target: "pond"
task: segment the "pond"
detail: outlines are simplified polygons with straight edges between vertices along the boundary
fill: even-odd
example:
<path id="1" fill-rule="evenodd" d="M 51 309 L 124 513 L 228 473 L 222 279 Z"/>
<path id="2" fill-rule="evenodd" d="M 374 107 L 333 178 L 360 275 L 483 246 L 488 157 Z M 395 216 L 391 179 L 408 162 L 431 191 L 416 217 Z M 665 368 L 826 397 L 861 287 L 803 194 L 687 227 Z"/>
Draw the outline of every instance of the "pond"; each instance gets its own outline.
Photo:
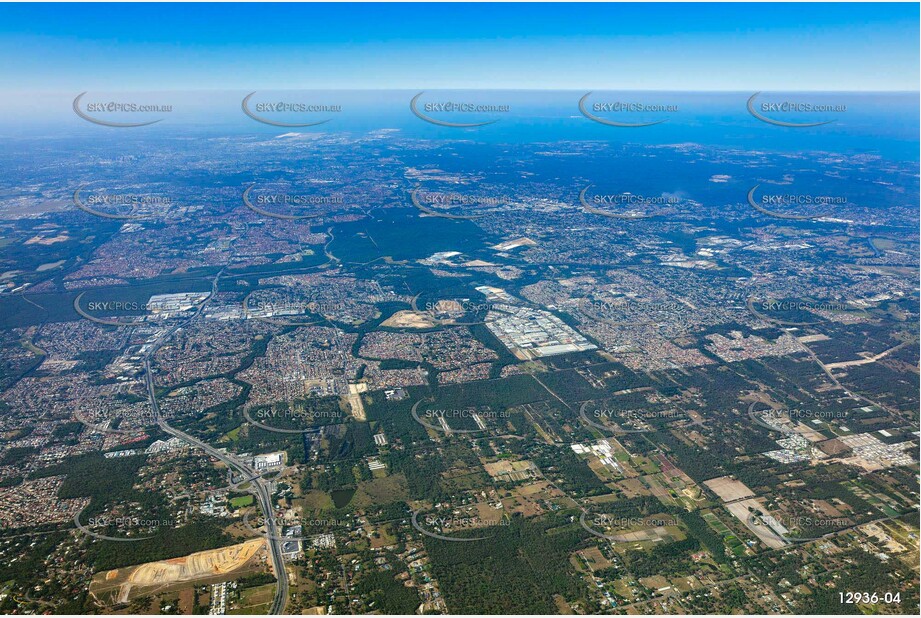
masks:
<path id="1" fill-rule="evenodd" d="M 344 508 L 351 500 L 356 490 L 355 488 L 349 488 L 347 489 L 339 489 L 331 492 L 331 497 L 336 508 Z"/>

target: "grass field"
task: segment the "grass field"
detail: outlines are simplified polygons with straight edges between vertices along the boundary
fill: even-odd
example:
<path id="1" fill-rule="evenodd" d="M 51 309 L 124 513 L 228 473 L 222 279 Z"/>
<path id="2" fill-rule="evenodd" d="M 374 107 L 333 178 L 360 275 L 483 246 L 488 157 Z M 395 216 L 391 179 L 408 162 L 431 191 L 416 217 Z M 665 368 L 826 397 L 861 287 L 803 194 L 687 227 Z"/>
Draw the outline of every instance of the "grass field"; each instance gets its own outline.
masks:
<path id="1" fill-rule="evenodd" d="M 240 496 L 234 498 L 230 500 L 230 504 L 236 509 L 252 505 L 254 502 L 254 496 L 250 495 Z"/>
<path id="2" fill-rule="evenodd" d="M 266 585 L 251 588 L 247 588 L 242 591 L 240 600 L 236 607 L 227 611 L 231 614 L 255 615 L 268 613 L 274 595 L 275 583 L 265 584 Z"/>
<path id="3" fill-rule="evenodd" d="M 373 480 L 360 482 L 350 504 L 357 508 L 364 508 L 376 504 L 386 504 L 392 502 L 409 500 L 405 477 L 401 474 L 393 474 L 382 478 L 374 478 Z"/>

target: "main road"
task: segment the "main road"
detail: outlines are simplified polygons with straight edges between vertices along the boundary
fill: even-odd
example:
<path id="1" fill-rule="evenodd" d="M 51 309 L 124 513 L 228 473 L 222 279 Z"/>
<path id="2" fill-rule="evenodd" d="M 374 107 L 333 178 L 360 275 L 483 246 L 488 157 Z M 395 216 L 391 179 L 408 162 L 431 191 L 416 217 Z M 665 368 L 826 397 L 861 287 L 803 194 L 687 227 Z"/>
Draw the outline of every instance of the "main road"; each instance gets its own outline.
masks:
<path id="1" fill-rule="evenodd" d="M 214 278 L 211 295 L 201 303 L 194 315 L 187 320 L 172 327 L 157 339 L 144 357 L 145 379 L 152 414 L 156 423 L 162 431 L 206 452 L 213 457 L 223 462 L 229 469 L 238 473 L 244 479 L 251 479 L 251 491 L 255 496 L 264 514 L 267 532 L 267 543 L 277 581 L 274 599 L 269 610 L 269 615 L 278 615 L 284 613 L 288 596 L 289 584 L 282 554 L 281 535 L 277 529 L 271 498 L 271 482 L 267 481 L 252 467 L 228 453 L 223 452 L 200 440 L 169 425 L 166 420 L 162 417 L 156 395 L 150 360 L 155 353 L 183 324 L 187 324 L 201 314 L 207 302 L 211 300 L 216 292 L 221 271 Z"/>

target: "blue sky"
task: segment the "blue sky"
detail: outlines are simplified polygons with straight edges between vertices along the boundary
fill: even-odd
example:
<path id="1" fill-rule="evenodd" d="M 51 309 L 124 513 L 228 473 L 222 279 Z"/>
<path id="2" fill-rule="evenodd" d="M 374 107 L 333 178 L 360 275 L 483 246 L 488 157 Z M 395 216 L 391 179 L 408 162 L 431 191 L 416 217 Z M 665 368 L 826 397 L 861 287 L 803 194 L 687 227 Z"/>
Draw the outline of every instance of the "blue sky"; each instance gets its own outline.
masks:
<path id="1" fill-rule="evenodd" d="M 451 88 L 731 90 L 919 90 L 919 10 L 917 4 L 558 4 L 378 4 L 374 5 L 208 4 L 74 4 L 0 5 L 0 52 L 5 60 L 0 76 L 0 89 L 6 92 L 76 92 L 95 89 L 136 90 L 311 88 Z"/>

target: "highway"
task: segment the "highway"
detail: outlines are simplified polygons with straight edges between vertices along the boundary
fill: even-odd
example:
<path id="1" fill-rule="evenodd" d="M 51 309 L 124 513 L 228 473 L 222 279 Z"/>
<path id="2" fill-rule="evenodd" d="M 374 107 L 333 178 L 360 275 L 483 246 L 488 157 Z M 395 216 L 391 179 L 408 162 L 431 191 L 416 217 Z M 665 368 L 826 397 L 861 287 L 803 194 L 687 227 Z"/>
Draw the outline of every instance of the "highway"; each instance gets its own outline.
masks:
<path id="1" fill-rule="evenodd" d="M 276 592 L 268 614 L 283 614 L 288 594 L 288 581 L 281 550 L 281 534 L 276 525 L 271 499 L 271 483 L 261 478 L 255 470 L 248 465 L 192 436 L 172 427 L 162 418 L 156 397 L 148 357 L 145 361 L 145 373 L 148 392 L 153 414 L 157 424 L 164 432 L 180 439 L 195 447 L 199 448 L 221 461 L 244 478 L 253 478 L 251 491 L 257 499 L 263 512 L 267 530 L 267 542 L 277 580 Z"/>
<path id="2" fill-rule="evenodd" d="M 271 498 L 271 482 L 263 479 L 255 469 L 231 455 L 223 452 L 188 434 L 169 425 L 162 416 L 156 396 L 150 360 L 157 350 L 184 324 L 188 323 L 201 314 L 208 301 L 214 297 L 222 271 L 215 276 L 212 287 L 212 293 L 198 308 L 194 315 L 187 320 L 172 327 L 156 340 L 144 358 L 145 379 L 152 415 L 162 431 L 206 452 L 213 457 L 223 462 L 229 469 L 238 473 L 244 479 L 251 479 L 251 491 L 258 501 L 263 512 L 267 530 L 267 543 L 277 581 L 274 598 L 268 613 L 273 616 L 283 614 L 287 603 L 289 584 L 281 549 L 281 533 L 277 530 Z"/>

